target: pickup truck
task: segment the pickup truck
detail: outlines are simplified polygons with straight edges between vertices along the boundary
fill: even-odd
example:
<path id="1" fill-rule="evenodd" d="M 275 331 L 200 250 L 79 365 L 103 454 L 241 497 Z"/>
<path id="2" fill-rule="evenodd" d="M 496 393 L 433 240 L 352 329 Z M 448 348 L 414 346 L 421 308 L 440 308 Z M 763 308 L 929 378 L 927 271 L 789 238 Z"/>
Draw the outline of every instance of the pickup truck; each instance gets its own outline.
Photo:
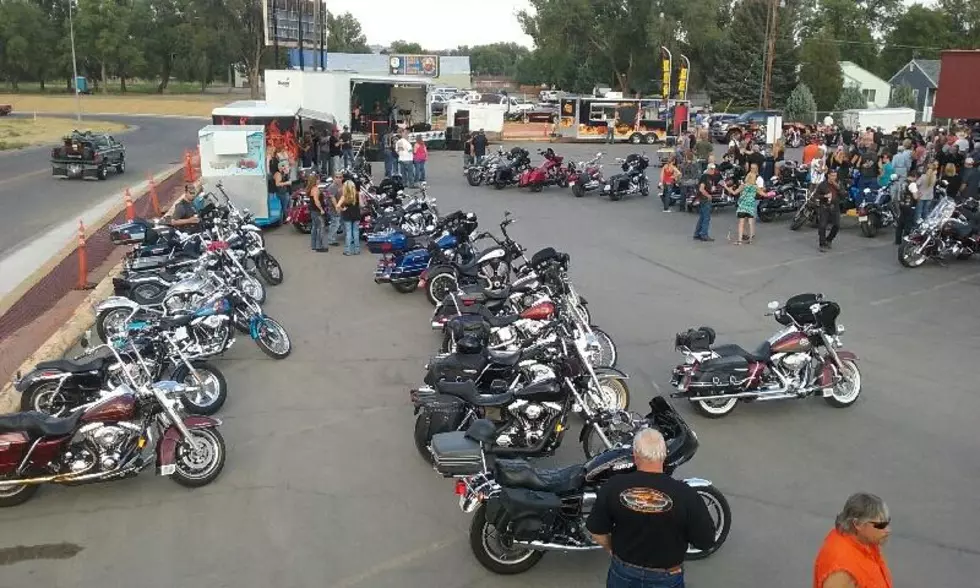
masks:
<path id="1" fill-rule="evenodd" d="M 95 178 L 99 180 L 105 180 L 110 169 L 120 174 L 125 171 L 125 147 L 110 135 L 75 131 L 70 135 L 65 137 L 62 145 L 53 149 L 51 155 L 52 175 L 57 177 L 72 178 Z"/>

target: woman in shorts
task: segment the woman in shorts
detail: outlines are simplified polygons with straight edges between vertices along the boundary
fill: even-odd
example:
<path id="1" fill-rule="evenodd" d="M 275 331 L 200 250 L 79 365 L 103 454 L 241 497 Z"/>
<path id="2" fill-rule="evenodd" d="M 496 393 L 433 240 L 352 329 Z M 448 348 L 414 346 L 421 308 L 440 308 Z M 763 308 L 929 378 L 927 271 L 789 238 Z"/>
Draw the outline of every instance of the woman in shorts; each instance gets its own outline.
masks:
<path id="1" fill-rule="evenodd" d="M 730 194 L 739 196 L 736 214 L 738 219 L 737 238 L 733 245 L 740 245 L 744 242 L 749 244 L 753 243 L 755 230 L 755 220 L 757 209 L 757 201 L 760 189 L 758 171 L 757 166 L 753 164 L 741 185 L 736 190 L 728 189 Z M 744 230 L 748 224 L 748 233 Z"/>

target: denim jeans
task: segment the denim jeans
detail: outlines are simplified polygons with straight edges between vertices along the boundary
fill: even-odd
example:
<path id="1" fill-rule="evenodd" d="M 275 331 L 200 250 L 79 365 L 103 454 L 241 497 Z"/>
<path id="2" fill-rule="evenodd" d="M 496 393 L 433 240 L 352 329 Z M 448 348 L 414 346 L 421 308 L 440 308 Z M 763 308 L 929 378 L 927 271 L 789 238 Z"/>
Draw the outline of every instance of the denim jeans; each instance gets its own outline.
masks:
<path id="1" fill-rule="evenodd" d="M 385 178 L 390 177 L 397 172 L 397 158 L 394 154 L 389 151 L 385 151 Z"/>
<path id="2" fill-rule="evenodd" d="M 343 164 L 345 168 L 349 168 L 353 167 L 353 153 L 351 148 L 342 148 L 342 154 Z"/>
<path id="3" fill-rule="evenodd" d="M 338 236 L 338 232 L 340 228 L 340 214 L 333 210 L 333 213 L 328 215 L 326 233 L 326 239 L 327 245 L 339 245 Z"/>
<path id="4" fill-rule="evenodd" d="M 684 588 L 684 575 L 682 570 L 672 573 L 651 570 L 628 564 L 613 556 L 608 570 L 606 588 Z"/>
<path id="5" fill-rule="evenodd" d="M 702 201 L 699 206 L 699 215 L 695 230 L 694 237 L 701 238 L 708 238 L 711 218 L 712 206 L 710 201 Z"/>
<path id="6" fill-rule="evenodd" d="M 399 173 L 402 177 L 403 184 L 410 186 L 414 185 L 414 171 L 413 162 L 399 161 L 398 166 Z"/>
<path id="7" fill-rule="evenodd" d="M 344 220 L 345 236 L 345 241 L 344 252 L 350 255 L 355 254 L 359 254 L 360 250 L 359 225 L 359 221 L 350 221 Z"/>
<path id="8" fill-rule="evenodd" d="M 665 184 L 663 187 L 663 191 L 661 195 L 661 199 L 663 204 L 663 210 L 666 212 L 677 198 L 678 194 L 677 188 L 675 184 Z"/>
<path id="9" fill-rule="evenodd" d="M 416 182 L 426 182 L 426 171 L 425 167 L 426 163 L 425 161 L 418 161 L 414 163 L 414 178 Z"/>
<path id="10" fill-rule="evenodd" d="M 916 203 L 915 214 L 915 222 L 918 223 L 918 221 L 927 217 L 931 211 L 935 201 L 932 199 L 927 200 L 920 200 Z"/>
<path id="11" fill-rule="evenodd" d="M 325 228 L 323 215 L 316 209 L 311 209 L 311 250 L 315 251 L 324 248 L 324 238 Z"/>

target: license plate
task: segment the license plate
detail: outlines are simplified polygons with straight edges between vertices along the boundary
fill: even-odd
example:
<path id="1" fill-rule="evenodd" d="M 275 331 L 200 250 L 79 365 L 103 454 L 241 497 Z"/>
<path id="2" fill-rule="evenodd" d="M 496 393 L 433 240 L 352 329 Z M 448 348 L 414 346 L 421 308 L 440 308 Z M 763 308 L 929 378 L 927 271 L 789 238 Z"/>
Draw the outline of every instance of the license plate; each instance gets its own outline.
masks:
<path id="1" fill-rule="evenodd" d="M 868 217 L 866 216 L 858 216 L 859 223 L 860 222 L 866 222 L 868 221 Z"/>
<path id="2" fill-rule="evenodd" d="M 176 329 L 174 337 L 175 341 L 181 341 L 187 339 L 189 335 L 188 334 L 187 328 L 182 326 Z"/>

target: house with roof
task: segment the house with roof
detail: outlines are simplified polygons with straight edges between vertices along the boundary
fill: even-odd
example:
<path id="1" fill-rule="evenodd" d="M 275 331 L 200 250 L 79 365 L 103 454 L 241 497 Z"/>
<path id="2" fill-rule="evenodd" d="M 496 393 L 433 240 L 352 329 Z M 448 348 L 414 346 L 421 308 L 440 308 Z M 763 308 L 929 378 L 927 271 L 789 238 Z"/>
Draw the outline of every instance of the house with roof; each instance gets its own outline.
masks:
<path id="1" fill-rule="evenodd" d="M 917 119 L 924 122 L 932 122 L 932 113 L 939 81 L 941 60 L 913 59 L 895 73 L 889 81 L 892 88 L 904 85 L 911 86 L 916 100 Z"/>
<path id="2" fill-rule="evenodd" d="M 849 61 L 840 61 L 839 65 L 842 73 L 844 87 L 855 87 L 859 89 L 867 102 L 867 108 L 887 108 L 891 87 L 889 83 L 854 63 Z"/>

